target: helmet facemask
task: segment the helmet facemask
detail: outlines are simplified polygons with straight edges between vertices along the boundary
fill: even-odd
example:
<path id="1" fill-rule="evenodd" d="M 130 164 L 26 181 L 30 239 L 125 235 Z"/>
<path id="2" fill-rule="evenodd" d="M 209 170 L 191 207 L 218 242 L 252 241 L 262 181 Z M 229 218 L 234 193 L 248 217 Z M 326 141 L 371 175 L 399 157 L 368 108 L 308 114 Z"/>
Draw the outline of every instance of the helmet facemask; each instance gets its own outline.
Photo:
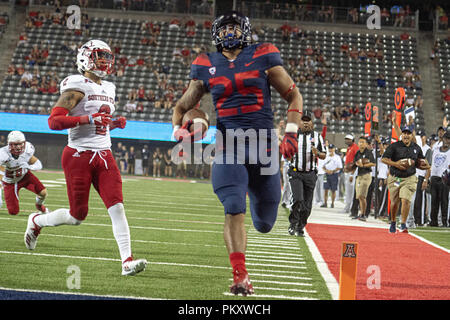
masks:
<path id="1" fill-rule="evenodd" d="M 100 40 L 91 40 L 82 46 L 78 51 L 77 60 L 77 64 L 78 70 L 82 75 L 85 72 L 89 72 L 95 75 L 100 78 L 103 78 L 107 75 L 112 73 L 114 63 L 115 59 L 113 54 L 107 44 Z"/>
<path id="2" fill-rule="evenodd" d="M 220 16 L 213 21 L 211 32 L 213 45 L 214 44 L 219 52 L 226 50 L 231 50 L 243 48 L 251 43 L 251 25 L 248 17 L 242 15 L 236 12 L 232 12 L 221 16 Z"/>
<path id="3" fill-rule="evenodd" d="M 115 60 L 114 56 L 111 51 L 104 49 L 94 49 L 91 53 L 90 60 L 92 61 L 93 67 L 92 69 L 87 71 L 91 72 L 101 78 L 105 77 L 107 75 L 111 74 Z"/>
<path id="4" fill-rule="evenodd" d="M 26 142 L 25 137 L 22 132 L 18 131 L 11 131 L 8 136 L 7 141 L 9 148 L 10 153 L 16 158 L 22 154 L 25 150 L 25 144 Z"/>

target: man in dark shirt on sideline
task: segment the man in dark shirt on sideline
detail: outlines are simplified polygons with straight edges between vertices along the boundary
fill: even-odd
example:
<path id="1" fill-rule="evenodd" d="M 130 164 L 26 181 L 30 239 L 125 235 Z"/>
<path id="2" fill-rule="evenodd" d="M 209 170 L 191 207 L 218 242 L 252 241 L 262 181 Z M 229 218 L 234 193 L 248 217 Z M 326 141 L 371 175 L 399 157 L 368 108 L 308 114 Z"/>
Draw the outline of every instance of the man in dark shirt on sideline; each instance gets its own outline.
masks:
<path id="1" fill-rule="evenodd" d="M 365 213 L 367 204 L 366 199 L 369 188 L 372 181 L 371 171 L 372 171 L 371 167 L 375 166 L 375 160 L 372 151 L 368 147 L 368 142 L 366 137 L 362 136 L 358 139 L 358 144 L 359 150 L 355 153 L 354 161 L 358 169 L 355 185 L 356 197 L 359 201 L 359 205 L 361 214 L 357 217 L 359 220 L 366 221 Z"/>
<path id="2" fill-rule="evenodd" d="M 390 173 L 387 180 L 387 184 L 390 195 L 391 207 L 391 216 L 390 233 L 396 233 L 396 216 L 401 201 L 401 221 L 400 232 L 407 233 L 406 220 L 409 212 L 411 199 L 415 192 L 417 185 L 416 166 L 406 164 L 402 159 L 412 159 L 416 163 L 421 159 L 425 159 L 421 149 L 413 140 L 412 128 L 405 126 L 402 130 L 400 141 L 391 144 L 385 151 L 382 157 L 382 162 L 390 166 Z M 421 164 L 417 166 L 420 169 L 426 170 L 431 166 L 425 161 L 423 165 Z"/>

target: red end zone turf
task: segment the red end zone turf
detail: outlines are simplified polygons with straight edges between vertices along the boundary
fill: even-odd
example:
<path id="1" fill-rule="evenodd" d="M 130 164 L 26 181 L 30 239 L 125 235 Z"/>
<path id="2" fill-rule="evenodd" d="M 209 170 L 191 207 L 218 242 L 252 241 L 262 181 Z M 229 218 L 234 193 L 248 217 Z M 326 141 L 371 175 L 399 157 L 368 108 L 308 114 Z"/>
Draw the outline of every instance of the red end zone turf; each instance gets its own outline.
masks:
<path id="1" fill-rule="evenodd" d="M 308 224 L 306 229 L 318 248 L 330 271 L 338 281 L 341 246 L 343 241 L 358 242 L 359 246 L 358 253 L 356 300 L 450 300 L 450 254 L 438 248 L 432 246 L 408 234 L 389 234 L 388 229 L 312 224 Z M 378 266 L 380 273 L 380 289 L 369 289 L 367 283 L 374 287 L 374 277 L 376 268 L 370 266 Z"/>

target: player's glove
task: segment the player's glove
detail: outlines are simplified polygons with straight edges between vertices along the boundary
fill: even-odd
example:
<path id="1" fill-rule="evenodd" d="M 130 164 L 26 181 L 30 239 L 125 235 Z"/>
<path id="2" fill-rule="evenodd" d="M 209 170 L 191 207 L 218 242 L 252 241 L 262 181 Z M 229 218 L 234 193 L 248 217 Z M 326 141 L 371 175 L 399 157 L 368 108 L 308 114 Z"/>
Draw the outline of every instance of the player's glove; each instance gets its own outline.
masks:
<path id="1" fill-rule="evenodd" d="M 94 124 L 97 126 L 104 126 L 104 127 L 108 126 L 111 122 L 111 117 L 113 117 L 109 114 L 103 113 L 94 113 L 96 114 L 89 115 L 89 122 L 90 124 Z"/>
<path id="2" fill-rule="evenodd" d="M 125 128 L 126 124 L 126 118 L 124 117 L 120 117 L 112 121 L 112 125 L 110 129 L 118 128 L 123 129 Z"/>
<path id="3" fill-rule="evenodd" d="M 202 126 L 203 125 L 199 124 L 197 129 L 195 125 L 194 126 L 194 131 L 190 132 L 189 130 L 190 126 L 194 124 L 193 120 L 187 120 L 184 125 L 180 127 L 175 125 L 173 133 L 174 139 L 178 142 L 189 140 L 189 141 L 193 141 L 202 140 L 207 132 L 202 133 Z"/>
<path id="4" fill-rule="evenodd" d="M 281 141 L 280 148 L 280 152 L 281 152 L 285 159 L 289 159 L 293 157 L 298 151 L 298 137 L 296 132 L 286 132 L 282 142 Z"/>

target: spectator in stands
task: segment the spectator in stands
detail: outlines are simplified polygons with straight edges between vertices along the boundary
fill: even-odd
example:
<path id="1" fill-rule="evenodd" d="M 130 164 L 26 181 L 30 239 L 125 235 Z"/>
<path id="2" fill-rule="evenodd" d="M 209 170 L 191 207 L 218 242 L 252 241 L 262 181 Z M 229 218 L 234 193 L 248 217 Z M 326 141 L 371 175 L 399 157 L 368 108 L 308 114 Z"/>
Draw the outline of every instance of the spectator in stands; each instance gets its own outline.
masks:
<path id="1" fill-rule="evenodd" d="M 367 54 L 365 50 L 363 49 L 361 49 L 358 54 L 358 56 L 359 60 L 363 62 L 367 60 Z"/>
<path id="2" fill-rule="evenodd" d="M 21 64 L 19 64 L 16 69 L 16 74 L 20 76 L 22 76 L 24 74 L 25 70 L 23 65 Z"/>
<path id="3" fill-rule="evenodd" d="M 348 15 L 348 20 L 353 23 L 356 24 L 358 23 L 359 17 L 358 9 L 357 8 L 353 8 L 349 10 Z"/>
<path id="4" fill-rule="evenodd" d="M 422 90 L 422 87 L 421 76 L 417 74 L 418 75 L 414 75 L 413 80 L 413 87 L 418 90 Z"/>
<path id="5" fill-rule="evenodd" d="M 344 42 L 341 46 L 340 48 L 340 52 L 344 54 L 346 56 L 348 56 L 349 52 L 349 46 L 348 42 Z"/>
<path id="6" fill-rule="evenodd" d="M 14 65 L 15 64 L 10 64 L 8 67 L 6 72 L 4 73 L 8 76 L 11 76 L 16 74 L 16 69 Z"/>
<path id="7" fill-rule="evenodd" d="M 44 46 L 40 51 L 39 49 L 39 55 L 37 61 L 36 61 L 38 65 L 43 66 L 41 65 L 45 65 L 49 56 L 49 51 L 48 46 Z"/>
<path id="8" fill-rule="evenodd" d="M 48 91 L 49 94 L 58 94 L 59 90 L 58 92 L 58 83 L 53 79 L 51 79 L 49 84 Z"/>
<path id="9" fill-rule="evenodd" d="M 120 66 L 117 68 L 116 75 L 118 77 L 123 77 L 123 76 L 125 72 L 125 66 Z"/>
<path id="10" fill-rule="evenodd" d="M 165 98 L 161 97 L 155 101 L 154 106 L 156 108 L 163 108 L 164 103 L 164 99 Z"/>
<path id="11" fill-rule="evenodd" d="M 130 101 L 134 101 L 136 100 L 138 96 L 137 95 L 137 90 L 134 88 L 133 88 L 129 91 L 128 96 L 128 100 Z"/>
<path id="12" fill-rule="evenodd" d="M 144 111 L 144 106 L 142 102 L 138 102 L 136 106 L 136 112 L 139 113 L 143 113 Z"/>
<path id="13" fill-rule="evenodd" d="M 405 10 L 401 7 L 400 7 L 398 12 L 395 17 L 394 24 L 393 26 L 396 27 L 403 27 L 403 26 L 405 19 L 405 14 L 406 14 Z"/>
<path id="14" fill-rule="evenodd" d="M 405 106 L 408 107 L 414 106 L 414 96 L 412 94 L 408 94 L 405 101 Z"/>
<path id="15" fill-rule="evenodd" d="M 31 82 L 33 78 L 32 74 L 31 74 L 28 70 L 24 72 L 19 82 L 20 86 L 22 86 L 24 88 L 30 88 L 31 84 Z"/>
<path id="16" fill-rule="evenodd" d="M 138 101 L 141 102 L 146 100 L 146 98 L 145 89 L 143 85 L 140 85 L 138 89 L 137 94 L 136 96 Z M 129 98 L 130 100 L 130 95 Z"/>
<path id="17" fill-rule="evenodd" d="M 21 45 L 25 43 L 27 43 L 28 39 L 27 33 L 26 32 L 22 32 L 19 37 L 18 45 L 20 46 Z"/>
<path id="18" fill-rule="evenodd" d="M 191 15 L 186 22 L 185 25 L 186 31 L 186 35 L 187 37 L 191 37 L 195 36 L 196 25 L 195 21 Z"/>
<path id="19" fill-rule="evenodd" d="M 389 10 L 385 7 L 383 7 L 383 9 L 381 11 L 381 24 L 384 25 L 388 25 L 390 23 L 391 17 Z"/>
<path id="20" fill-rule="evenodd" d="M 79 0 L 79 3 L 80 7 L 85 8 L 87 8 L 89 3 L 89 0 Z"/>
<path id="21" fill-rule="evenodd" d="M 448 17 L 446 13 L 444 11 L 444 14 L 440 17 L 439 18 L 439 29 L 443 30 L 447 30 L 448 28 Z"/>
<path id="22" fill-rule="evenodd" d="M 169 24 L 169 30 L 176 30 L 176 31 L 180 30 L 181 21 L 177 18 L 176 17 L 172 19 Z"/>
<path id="23" fill-rule="evenodd" d="M 414 104 L 416 111 L 418 108 L 422 108 L 423 106 L 423 102 L 424 102 L 422 97 L 420 96 L 422 95 L 418 95 L 416 99 L 415 100 Z"/>
<path id="24" fill-rule="evenodd" d="M 149 102 L 155 102 L 156 98 L 154 91 L 150 89 L 148 92 L 147 97 L 146 97 Z"/>
<path id="25" fill-rule="evenodd" d="M 175 47 L 172 53 L 172 56 L 173 60 L 178 61 L 182 61 L 182 55 L 180 47 Z"/>
<path id="26" fill-rule="evenodd" d="M 134 100 L 130 100 L 125 104 L 124 108 L 126 112 L 131 113 L 135 112 L 137 107 L 137 105 L 135 101 Z"/>
<path id="27" fill-rule="evenodd" d="M 379 74 L 376 80 L 377 82 L 377 87 L 382 88 L 386 88 L 386 82 L 385 78 L 383 74 Z"/>
<path id="28" fill-rule="evenodd" d="M 384 59 L 384 53 L 382 49 L 378 49 L 376 52 L 376 59 L 380 61 L 383 61 Z"/>
<path id="29" fill-rule="evenodd" d="M 282 35 L 282 41 L 284 42 L 288 42 L 290 40 L 291 32 L 292 28 L 286 23 L 284 23 L 280 28 Z"/>
<path id="30" fill-rule="evenodd" d="M 359 56 L 359 52 L 356 46 L 352 47 L 351 46 L 349 54 L 350 58 L 357 60 Z"/>
<path id="31" fill-rule="evenodd" d="M 410 35 L 405 31 L 400 35 L 400 39 L 404 41 L 408 40 L 410 39 Z"/>
<path id="32" fill-rule="evenodd" d="M 191 62 L 191 53 L 190 49 L 186 46 L 185 45 L 181 51 L 181 54 L 183 63 L 185 66 L 189 66 Z"/>

